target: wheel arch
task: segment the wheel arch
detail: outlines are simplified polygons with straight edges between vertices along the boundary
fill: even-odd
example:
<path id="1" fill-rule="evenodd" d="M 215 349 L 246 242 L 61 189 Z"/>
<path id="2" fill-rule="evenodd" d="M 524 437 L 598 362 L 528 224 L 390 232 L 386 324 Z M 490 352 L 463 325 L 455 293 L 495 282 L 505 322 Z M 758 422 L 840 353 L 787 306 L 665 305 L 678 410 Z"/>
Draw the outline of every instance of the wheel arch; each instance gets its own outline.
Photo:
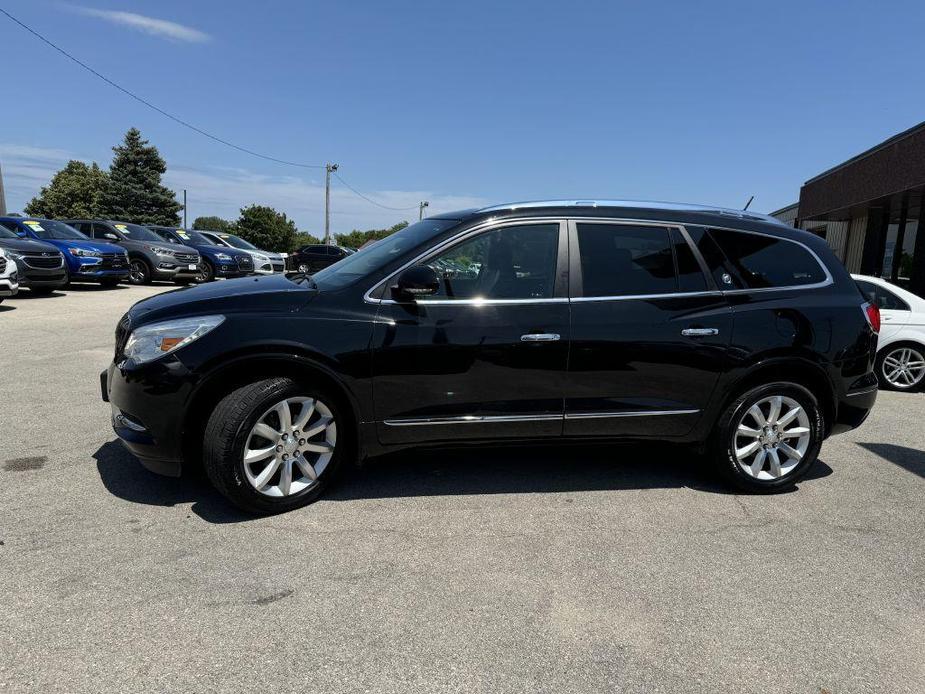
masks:
<path id="1" fill-rule="evenodd" d="M 779 357 L 758 362 L 733 382 L 718 410 L 721 413 L 740 395 L 750 389 L 764 384 L 779 381 L 791 382 L 804 387 L 814 395 L 822 408 L 825 425 L 825 433 L 827 437 L 835 421 L 837 410 L 837 395 L 832 381 L 821 366 L 811 361 L 794 357 Z"/>
<path id="2" fill-rule="evenodd" d="M 351 415 L 350 425 L 362 452 L 362 443 L 359 439 L 359 435 L 362 410 L 356 395 L 322 355 L 276 351 L 249 351 L 231 355 L 211 367 L 191 395 L 184 418 L 182 430 L 184 459 L 195 466 L 201 458 L 202 437 L 208 419 L 218 402 L 229 393 L 246 384 L 272 377 L 288 377 L 298 381 L 318 384 L 337 398 L 337 404 Z"/>

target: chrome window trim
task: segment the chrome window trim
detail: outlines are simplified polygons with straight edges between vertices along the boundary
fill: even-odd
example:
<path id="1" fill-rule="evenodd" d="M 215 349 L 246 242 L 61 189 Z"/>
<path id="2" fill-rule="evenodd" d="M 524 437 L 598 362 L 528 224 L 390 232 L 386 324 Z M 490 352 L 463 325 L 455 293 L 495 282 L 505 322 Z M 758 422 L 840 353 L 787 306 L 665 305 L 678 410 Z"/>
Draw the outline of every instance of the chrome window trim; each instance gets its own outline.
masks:
<path id="1" fill-rule="evenodd" d="M 510 303 L 556 303 L 577 301 L 648 300 L 659 298 L 677 298 L 686 296 L 737 295 L 744 294 L 817 289 L 833 285 L 835 281 L 828 268 L 815 251 L 802 242 L 767 233 L 713 224 L 693 224 L 706 230 L 713 229 L 759 235 L 795 244 L 807 251 L 822 269 L 826 279 L 818 283 L 759 288 L 723 289 L 689 292 L 676 292 L 668 294 L 610 296 L 604 297 L 558 297 L 539 299 L 496 299 L 420 300 L 415 303 L 470 305 L 475 304 L 486 305 Z M 686 229 L 690 224 L 664 220 L 639 220 L 630 218 L 590 217 L 518 217 L 499 221 L 493 218 L 462 231 L 439 244 L 423 252 L 368 289 L 363 296 L 364 303 L 373 304 L 397 304 L 396 300 L 371 298 L 371 293 L 420 260 L 469 236 L 477 234 L 489 227 L 498 228 L 529 223 L 572 222 L 663 227 L 679 229 L 698 257 L 700 253 Z M 489 209 L 504 210 L 508 206 Z M 707 279 L 712 281 L 712 276 L 706 272 Z"/>
<path id="2" fill-rule="evenodd" d="M 565 413 L 565 420 L 615 418 L 653 416 L 676 415 L 696 414 L 700 412 L 700 409 L 682 409 L 678 410 L 661 410 L 639 411 L 599 412 L 589 412 Z"/>

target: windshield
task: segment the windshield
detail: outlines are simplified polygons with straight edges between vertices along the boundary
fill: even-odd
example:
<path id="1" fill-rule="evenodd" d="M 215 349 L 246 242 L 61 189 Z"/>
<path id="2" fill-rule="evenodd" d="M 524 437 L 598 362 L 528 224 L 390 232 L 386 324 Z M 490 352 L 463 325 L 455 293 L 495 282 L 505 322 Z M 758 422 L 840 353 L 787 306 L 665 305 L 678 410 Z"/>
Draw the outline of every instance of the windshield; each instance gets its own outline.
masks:
<path id="1" fill-rule="evenodd" d="M 313 275 L 312 279 L 323 289 L 331 289 L 346 286 L 373 272 L 384 268 L 392 262 L 403 258 L 410 251 L 418 247 L 442 232 L 458 224 L 458 220 L 440 219 L 427 219 L 410 226 L 346 257 Z"/>
<path id="2" fill-rule="evenodd" d="M 227 243 L 239 249 L 252 250 L 259 250 L 257 247 L 242 238 L 234 235 L 222 233 L 215 233 L 215 235 Z"/>
<path id="3" fill-rule="evenodd" d="M 22 223 L 39 238 L 47 240 L 49 239 L 62 240 L 90 240 L 88 237 L 76 229 L 62 222 L 42 219 L 43 220 L 23 220 Z"/>
<path id="4" fill-rule="evenodd" d="M 114 223 L 113 226 L 116 230 L 130 240 L 137 241 L 163 242 L 162 238 L 158 236 L 155 232 L 143 226 L 129 223 Z"/>
<path id="5" fill-rule="evenodd" d="M 208 238 L 197 231 L 193 230 L 189 230 L 177 229 L 175 232 L 183 242 L 189 242 L 200 245 L 209 245 L 214 246 L 218 245 L 215 241 Z"/>

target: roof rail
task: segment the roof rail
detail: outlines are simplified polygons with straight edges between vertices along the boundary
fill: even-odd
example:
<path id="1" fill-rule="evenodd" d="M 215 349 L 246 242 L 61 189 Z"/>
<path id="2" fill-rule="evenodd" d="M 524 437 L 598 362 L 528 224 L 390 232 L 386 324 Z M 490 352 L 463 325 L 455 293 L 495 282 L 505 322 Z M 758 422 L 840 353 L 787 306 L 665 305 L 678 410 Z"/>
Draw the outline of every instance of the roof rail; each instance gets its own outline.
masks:
<path id="1" fill-rule="evenodd" d="M 656 201 L 612 200 L 568 199 L 566 200 L 549 200 L 527 201 L 500 204 L 478 209 L 479 213 L 508 210 L 550 207 L 612 207 L 665 210 L 688 212 L 701 212 L 725 215 L 743 219 L 768 222 L 786 226 L 780 220 L 765 214 L 714 206 Z"/>

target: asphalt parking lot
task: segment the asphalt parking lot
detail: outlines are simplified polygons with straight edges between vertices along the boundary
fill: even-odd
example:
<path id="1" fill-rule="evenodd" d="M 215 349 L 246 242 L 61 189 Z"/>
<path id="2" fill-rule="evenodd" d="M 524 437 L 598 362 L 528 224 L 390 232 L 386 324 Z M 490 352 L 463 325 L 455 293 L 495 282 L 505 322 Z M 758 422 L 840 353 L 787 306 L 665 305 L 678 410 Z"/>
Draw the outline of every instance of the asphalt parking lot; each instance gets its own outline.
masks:
<path id="1" fill-rule="evenodd" d="M 812 476 L 796 492 L 767 497 L 734 495 L 717 486 L 681 450 L 655 447 L 529 448 L 404 454 L 374 461 L 316 504 L 287 515 L 255 520 L 233 510 L 201 480 L 160 478 L 147 472 L 114 440 L 107 406 L 99 397 L 98 374 L 111 357 L 114 324 L 131 303 L 170 286 L 114 289 L 80 288 L 46 298 L 17 297 L 0 306 L 0 646 L 0 690 L 47 692 L 159 691 L 464 692 L 924 692 L 925 677 L 925 395 L 882 393 L 871 419 L 858 431 L 828 440 Z"/>

